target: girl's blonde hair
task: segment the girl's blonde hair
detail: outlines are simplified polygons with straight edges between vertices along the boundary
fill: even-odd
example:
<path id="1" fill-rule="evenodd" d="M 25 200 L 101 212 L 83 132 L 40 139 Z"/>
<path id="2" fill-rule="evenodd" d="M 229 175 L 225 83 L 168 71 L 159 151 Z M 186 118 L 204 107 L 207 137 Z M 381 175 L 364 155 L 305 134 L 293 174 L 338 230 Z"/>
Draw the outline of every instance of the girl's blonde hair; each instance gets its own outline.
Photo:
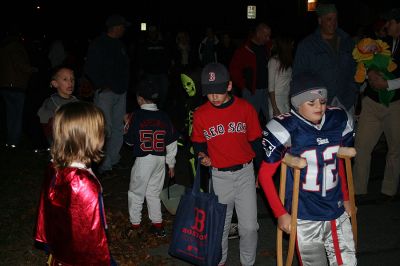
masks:
<path id="1" fill-rule="evenodd" d="M 73 161 L 84 163 L 88 168 L 92 162 L 99 162 L 103 156 L 102 149 L 105 137 L 105 121 L 104 116 L 101 110 L 93 104 L 86 102 L 72 102 L 62 106 L 57 110 L 54 118 L 53 133 L 54 141 L 51 149 L 51 153 L 55 167 L 60 168 L 69 166 Z"/>

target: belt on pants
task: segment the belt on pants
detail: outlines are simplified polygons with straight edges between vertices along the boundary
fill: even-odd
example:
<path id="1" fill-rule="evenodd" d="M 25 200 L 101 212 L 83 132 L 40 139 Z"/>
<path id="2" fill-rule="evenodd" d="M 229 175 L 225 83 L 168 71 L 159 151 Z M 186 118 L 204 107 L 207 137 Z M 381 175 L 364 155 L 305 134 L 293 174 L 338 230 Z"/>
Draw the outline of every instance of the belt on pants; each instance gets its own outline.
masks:
<path id="1" fill-rule="evenodd" d="M 242 169 L 246 166 L 252 163 L 252 160 L 249 161 L 243 164 L 240 164 L 228 167 L 222 168 L 217 168 L 213 167 L 213 170 L 222 171 L 226 172 L 227 171 L 237 171 Z"/>

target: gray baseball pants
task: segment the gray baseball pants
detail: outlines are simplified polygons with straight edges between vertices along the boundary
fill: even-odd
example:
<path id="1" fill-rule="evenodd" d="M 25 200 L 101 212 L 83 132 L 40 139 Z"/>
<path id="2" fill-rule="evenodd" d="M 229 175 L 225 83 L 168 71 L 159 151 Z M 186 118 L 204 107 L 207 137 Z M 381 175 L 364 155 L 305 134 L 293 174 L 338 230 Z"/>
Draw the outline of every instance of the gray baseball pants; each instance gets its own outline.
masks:
<path id="1" fill-rule="evenodd" d="M 227 204 L 227 210 L 223 236 L 222 241 L 222 258 L 219 264 L 224 264 L 227 258 L 228 246 L 228 237 L 233 209 L 235 207 L 238 219 L 238 227 L 240 239 L 240 261 L 243 266 L 254 265 L 255 262 L 258 236 L 257 207 L 256 194 L 255 179 L 253 163 L 249 163 L 239 170 L 235 171 L 220 171 L 216 168 L 212 168 L 212 178 L 214 190 L 218 198 L 220 203 Z"/>

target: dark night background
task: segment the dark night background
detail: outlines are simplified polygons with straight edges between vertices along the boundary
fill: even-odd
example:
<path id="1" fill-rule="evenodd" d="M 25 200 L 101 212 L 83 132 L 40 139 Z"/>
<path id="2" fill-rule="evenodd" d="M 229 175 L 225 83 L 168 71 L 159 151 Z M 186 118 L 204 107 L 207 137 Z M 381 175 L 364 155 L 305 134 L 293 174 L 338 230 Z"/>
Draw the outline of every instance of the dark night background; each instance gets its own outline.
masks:
<path id="1" fill-rule="evenodd" d="M 173 38 L 178 31 L 185 30 L 189 32 L 193 46 L 197 47 L 206 27 L 213 27 L 217 33 L 227 32 L 238 41 L 243 40 L 254 25 L 261 20 L 271 25 L 273 37 L 281 33 L 291 34 L 297 41 L 315 29 L 317 22 L 315 12 L 306 13 L 306 0 L 194 0 L 164 1 L 142 0 L 2 0 L 0 10 L 0 41 L 11 25 L 19 25 L 31 53 L 31 63 L 40 69 L 27 90 L 24 115 L 24 137 L 21 147 L 14 151 L 3 148 L 6 134 L 4 102 L 0 101 L 0 265 L 42 265 L 46 258 L 41 250 L 34 248 L 32 238 L 41 181 L 45 167 L 48 163 L 48 153 L 33 153 L 33 149 L 44 148 L 48 141 L 42 136 L 36 113 L 45 98 L 55 91 L 49 85 L 47 50 L 42 46 L 48 46 L 53 39 L 62 39 L 72 52 L 77 80 L 80 76 L 89 41 L 103 31 L 106 18 L 113 13 L 124 15 L 132 24 L 124 38 L 127 44 L 132 44 L 132 50 L 143 35 L 139 31 L 139 22 L 145 22 L 158 26 L 164 34 L 168 32 Z M 398 210 L 399 194 L 391 204 L 380 202 L 380 185 L 384 172 L 387 149 L 385 139 L 381 138 L 372 155 L 371 172 L 369 186 L 370 196 L 358 209 L 360 265 L 399 265 L 400 246 L 398 225 L 400 219 Z M 155 240 L 146 235 L 135 238 L 127 234 L 128 220 L 125 191 L 129 183 L 130 169 L 118 171 L 116 177 L 103 182 L 107 217 L 110 227 L 112 252 L 120 265 L 172 265 L 166 250 L 158 249 L 162 244 L 165 248 L 169 238 Z M 339 26 L 354 37 L 360 27 L 369 28 L 379 15 L 394 7 L 400 7 L 399 0 L 335 0 L 339 18 Z M 176 175 L 182 184 L 188 184 L 190 175 L 185 150 L 178 152 Z M 261 249 L 259 253 L 262 260 L 273 259 L 272 238 L 260 234 Z M 186 112 L 180 111 L 183 106 L 178 97 L 168 109 L 181 129 Z M 273 224 L 269 213 L 265 210 L 260 215 L 260 231 L 265 229 L 271 232 Z M 257 5 L 257 20 L 251 21 L 246 20 L 246 6 L 251 3 Z M 133 85 L 128 92 L 128 111 L 136 103 Z M 123 151 L 124 164 L 132 165 L 131 151 L 126 147 Z M 166 217 L 167 231 L 171 232 L 174 218 Z M 132 74 L 136 75 L 136 60 L 132 58 Z M 171 93 L 171 99 L 180 94 Z M 146 226 L 151 226 L 148 220 Z"/>
<path id="2" fill-rule="evenodd" d="M 2 2 L 3 6 L 1 13 L 2 27 L 14 22 L 20 24 L 24 32 L 30 35 L 57 35 L 65 37 L 93 37 L 103 30 L 104 21 L 110 13 L 119 13 L 125 16 L 133 25 L 129 30 L 131 34 L 139 32 L 139 23 L 144 21 L 150 24 L 157 25 L 163 31 L 176 32 L 180 30 L 187 30 L 191 32 L 198 32 L 202 35 L 206 27 L 211 26 L 217 30 L 229 31 L 234 35 L 245 36 L 249 29 L 258 21 L 265 21 L 272 26 L 273 34 L 282 31 L 292 34 L 298 38 L 312 31 L 316 25 L 315 14 L 306 12 L 306 0 L 273 0 L 222 1 L 215 0 L 189 1 L 115 0 L 101 0 L 97 1 L 73 0 L 68 1 L 54 0 L 15 0 L 10 3 Z M 334 1 L 339 11 L 339 26 L 354 36 L 359 27 L 370 25 L 385 10 L 395 7 L 396 1 L 358 0 L 339 0 Z M 257 5 L 257 19 L 252 21 L 246 20 L 246 6 L 251 3 Z M 39 5 L 40 9 L 35 8 Z"/>

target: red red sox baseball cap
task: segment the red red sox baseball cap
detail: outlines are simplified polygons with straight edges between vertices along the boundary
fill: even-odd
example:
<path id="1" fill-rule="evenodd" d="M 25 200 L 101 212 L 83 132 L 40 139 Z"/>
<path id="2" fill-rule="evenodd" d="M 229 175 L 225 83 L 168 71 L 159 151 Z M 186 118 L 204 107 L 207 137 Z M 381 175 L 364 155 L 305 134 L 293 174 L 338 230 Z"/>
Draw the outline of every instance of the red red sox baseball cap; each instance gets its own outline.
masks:
<path id="1" fill-rule="evenodd" d="M 223 94 L 227 92 L 227 88 L 230 78 L 229 73 L 225 66 L 219 63 L 209 63 L 203 68 L 201 76 L 202 94 L 204 96 L 208 94 Z"/>

